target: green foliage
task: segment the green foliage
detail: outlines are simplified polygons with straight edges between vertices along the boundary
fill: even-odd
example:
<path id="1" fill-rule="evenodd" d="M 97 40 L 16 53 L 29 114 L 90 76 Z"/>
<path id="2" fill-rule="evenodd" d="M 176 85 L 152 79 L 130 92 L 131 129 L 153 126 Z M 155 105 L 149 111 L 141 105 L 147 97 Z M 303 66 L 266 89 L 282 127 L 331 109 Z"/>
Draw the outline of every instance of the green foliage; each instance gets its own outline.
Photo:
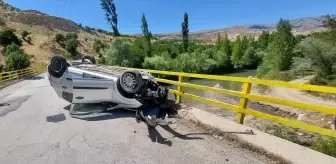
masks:
<path id="1" fill-rule="evenodd" d="M 98 39 L 96 39 L 93 44 L 93 49 L 96 53 L 100 54 L 100 50 L 104 48 L 104 45 L 102 41 Z"/>
<path id="2" fill-rule="evenodd" d="M 163 70 L 167 71 L 172 70 L 172 66 L 173 62 L 172 57 L 171 59 L 170 54 L 166 51 L 161 54 L 156 55 L 152 57 L 146 57 L 144 60 L 143 67 L 147 69 Z"/>
<path id="3" fill-rule="evenodd" d="M 242 42 L 239 35 L 233 44 L 233 49 L 231 59 L 231 61 L 235 68 L 240 68 L 242 67 L 241 58 L 242 57 L 244 53 L 242 45 Z"/>
<path id="4" fill-rule="evenodd" d="M 267 48 L 270 40 L 270 36 L 269 31 L 263 31 L 261 35 L 260 35 L 257 43 L 258 47 L 258 48 L 263 50 Z"/>
<path id="5" fill-rule="evenodd" d="M 23 53 L 23 49 L 19 48 L 21 47 L 19 46 L 14 43 L 11 44 L 5 48 L 5 54 L 7 55 L 13 52 L 17 52 L 16 51 Z"/>
<path id="6" fill-rule="evenodd" d="M 116 36 L 120 36 L 120 34 L 118 30 L 117 23 L 118 25 L 118 16 L 116 12 L 116 8 L 115 4 L 113 0 L 101 0 L 101 6 L 102 8 L 105 12 L 105 17 L 108 23 L 110 24 L 113 31 L 113 35 Z"/>
<path id="7" fill-rule="evenodd" d="M 151 43 L 152 33 L 149 31 L 147 22 L 144 13 L 142 16 L 141 22 L 142 20 L 142 26 L 141 26 L 144 38 L 145 39 L 145 43 L 143 44 L 147 44 L 143 46 L 145 46 L 145 50 L 146 56 L 151 56 L 152 51 L 152 47 Z"/>
<path id="8" fill-rule="evenodd" d="M 14 32 L 15 32 L 15 30 L 6 28 L 6 29 L 0 31 L 0 45 L 4 46 L 5 47 L 6 47 L 12 43 L 14 43 L 20 46 L 22 45 L 22 41 L 16 36 Z"/>
<path id="9" fill-rule="evenodd" d="M 6 55 L 5 59 L 6 65 L 7 70 L 10 71 L 22 69 L 29 67 L 30 63 L 29 58 L 23 51 L 23 50 L 18 47 L 20 46 L 18 46 L 13 43 L 11 45 L 6 48 Z"/>
<path id="10" fill-rule="evenodd" d="M 71 54 L 73 55 L 71 56 L 75 56 L 77 52 L 78 41 L 74 38 L 69 38 L 71 39 L 67 39 L 65 42 L 65 49 Z"/>
<path id="11" fill-rule="evenodd" d="M 60 54 L 63 56 L 68 59 L 72 59 L 72 54 L 66 51 L 64 51 Z"/>
<path id="12" fill-rule="evenodd" d="M 252 46 L 251 46 L 247 48 L 244 54 L 241 59 L 241 64 L 247 68 L 257 68 L 258 64 L 259 66 L 260 59 L 255 50 Z"/>
<path id="13" fill-rule="evenodd" d="M 182 25 L 182 29 L 183 45 L 185 51 L 187 51 L 188 50 L 189 36 L 188 37 L 189 33 L 189 26 L 188 15 L 186 12 L 184 15 L 184 22 L 183 20 L 181 27 Z"/>
<path id="14" fill-rule="evenodd" d="M 109 49 L 108 50 L 106 58 L 106 63 L 110 65 L 115 65 L 129 67 L 138 67 L 141 63 L 140 56 L 132 52 L 132 42 L 129 41 L 121 38 L 115 38 L 112 42 Z"/>
<path id="15" fill-rule="evenodd" d="M 63 43 L 65 40 L 65 38 L 63 34 L 59 33 L 57 33 L 55 37 L 56 42 L 59 43 Z"/>
<path id="16" fill-rule="evenodd" d="M 315 150 L 331 156 L 336 157 L 336 146 L 335 148 L 336 142 L 336 138 L 332 137 L 323 137 L 321 136 L 316 139 L 312 145 L 312 148 Z"/>
<path id="17" fill-rule="evenodd" d="M 148 24 L 146 19 L 144 13 L 143 13 L 141 21 L 142 21 L 142 25 L 141 26 L 144 37 L 149 43 L 151 38 L 152 37 L 152 33 L 150 32 L 148 28 Z"/>
<path id="18" fill-rule="evenodd" d="M 289 69 L 290 68 L 292 59 L 294 56 L 293 50 L 296 43 L 296 40 L 291 31 L 292 29 L 290 24 L 288 20 L 286 20 L 280 19 L 280 20 L 277 25 L 277 32 L 271 34 L 270 38 L 271 42 L 268 46 L 264 55 L 263 60 L 261 64 L 258 68 L 258 72 L 257 73 L 259 77 L 263 77 L 273 79 L 279 77 L 281 71 L 284 71 Z"/>
<path id="19" fill-rule="evenodd" d="M 314 38 L 313 37 L 309 37 L 300 42 L 296 48 L 296 50 L 300 52 L 306 60 L 310 60 L 312 65 L 314 69 L 315 68 L 317 72 L 323 76 L 326 76 L 334 74 L 336 72 L 335 68 L 336 64 L 336 48 L 333 44 L 323 40 Z"/>
<path id="20" fill-rule="evenodd" d="M 103 55 L 102 57 L 100 57 L 97 61 L 98 64 L 102 64 L 102 65 L 106 64 L 106 59 Z"/>
<path id="21" fill-rule="evenodd" d="M 228 37 L 227 33 L 225 33 L 222 43 L 222 49 L 227 56 L 230 57 L 232 53 L 231 42 Z"/>
<path id="22" fill-rule="evenodd" d="M 65 40 L 74 39 L 78 40 L 76 39 L 78 39 L 78 35 L 75 33 L 67 33 L 65 37 Z"/>
<path id="23" fill-rule="evenodd" d="M 21 32 L 21 35 L 22 39 L 26 40 L 26 37 L 30 34 L 25 30 Z"/>

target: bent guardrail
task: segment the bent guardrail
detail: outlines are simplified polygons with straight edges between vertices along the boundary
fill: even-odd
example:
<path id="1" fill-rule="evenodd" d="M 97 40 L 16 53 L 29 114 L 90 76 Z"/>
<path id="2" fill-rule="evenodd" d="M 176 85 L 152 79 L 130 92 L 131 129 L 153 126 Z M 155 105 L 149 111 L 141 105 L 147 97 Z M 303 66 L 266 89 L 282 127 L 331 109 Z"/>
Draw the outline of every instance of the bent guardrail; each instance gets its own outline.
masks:
<path id="1" fill-rule="evenodd" d="M 33 74 L 38 72 L 37 69 L 31 68 L 25 68 L 27 69 L 17 70 L 13 71 L 5 72 L 0 73 L 0 86 L 4 84 L 6 82 L 7 82 L 21 78 L 25 76 Z"/>
<path id="2" fill-rule="evenodd" d="M 265 80 L 250 78 L 224 76 L 200 74 L 187 73 L 152 70 L 122 67 L 114 66 L 110 66 L 116 68 L 141 70 L 156 74 L 178 76 L 178 81 L 157 78 L 157 81 L 178 86 L 176 90 L 169 90 L 173 93 L 177 95 L 177 102 L 181 103 L 181 97 L 189 98 L 200 102 L 210 104 L 222 108 L 232 110 L 237 112 L 236 119 L 237 123 L 243 124 L 245 115 L 250 115 L 255 117 L 272 121 L 293 127 L 317 133 L 324 135 L 336 137 L 336 131 L 312 125 L 299 121 L 272 115 L 246 108 L 247 106 L 248 100 L 252 100 L 289 106 L 302 109 L 325 113 L 328 114 L 336 115 L 336 108 L 329 107 L 295 101 L 260 95 L 250 94 L 252 84 L 257 84 L 280 87 L 314 91 L 328 93 L 336 93 L 336 87 L 328 87 L 304 84 L 300 84 L 271 80 Z M 187 77 L 204 79 L 215 80 L 229 81 L 243 83 L 243 87 L 241 92 L 231 90 L 192 84 L 183 82 L 183 77 Z M 240 97 L 240 102 L 238 106 L 202 97 L 184 92 L 182 87 L 186 87 L 200 90 L 216 92 L 217 93 Z"/>

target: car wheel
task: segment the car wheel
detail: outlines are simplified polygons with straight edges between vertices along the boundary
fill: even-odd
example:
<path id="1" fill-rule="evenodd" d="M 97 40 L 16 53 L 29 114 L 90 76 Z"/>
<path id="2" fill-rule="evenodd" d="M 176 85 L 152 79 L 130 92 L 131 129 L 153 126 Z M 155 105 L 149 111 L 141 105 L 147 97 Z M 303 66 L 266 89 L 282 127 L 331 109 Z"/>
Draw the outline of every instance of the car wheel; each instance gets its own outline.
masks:
<path id="1" fill-rule="evenodd" d="M 96 64 L 96 60 L 93 56 L 85 55 L 84 57 L 83 55 L 82 61 L 84 64 L 85 60 L 89 60 L 92 64 Z"/>
<path id="2" fill-rule="evenodd" d="M 129 94 L 133 94 L 138 93 L 142 86 L 142 78 L 139 72 L 137 71 L 126 71 L 118 78 L 120 78 L 119 83 L 121 87 L 125 92 Z"/>
<path id="3" fill-rule="evenodd" d="M 66 60 L 66 58 L 63 58 L 65 57 L 58 55 L 56 55 L 52 57 L 51 60 L 50 64 L 48 66 L 48 71 L 50 75 L 54 77 L 59 78 L 63 75 L 67 68 L 68 64 Z"/>

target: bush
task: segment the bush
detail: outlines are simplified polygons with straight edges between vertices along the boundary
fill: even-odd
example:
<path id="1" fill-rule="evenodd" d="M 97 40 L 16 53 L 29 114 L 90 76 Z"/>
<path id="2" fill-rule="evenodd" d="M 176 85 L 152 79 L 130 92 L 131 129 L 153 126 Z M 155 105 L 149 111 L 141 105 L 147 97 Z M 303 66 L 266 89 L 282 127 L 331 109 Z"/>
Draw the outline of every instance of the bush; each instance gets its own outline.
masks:
<path id="1" fill-rule="evenodd" d="M 16 43 L 15 44 L 20 46 L 22 45 L 22 41 L 16 36 L 14 32 L 16 31 L 12 29 L 5 29 L 1 31 L 0 32 L 0 45 L 4 46 L 5 47 L 6 47 L 12 43 Z"/>
<path id="2" fill-rule="evenodd" d="M 29 58 L 27 55 L 22 52 L 18 51 L 13 51 L 15 52 L 9 52 L 11 53 L 7 54 L 5 59 L 6 63 L 7 70 L 10 71 L 23 69 L 29 67 L 30 63 Z"/>
<path id="3" fill-rule="evenodd" d="M 76 39 L 77 40 L 78 39 L 78 35 L 75 33 L 67 33 L 66 37 L 64 38 L 67 40 L 72 39 Z"/>
<path id="4" fill-rule="evenodd" d="M 24 39 L 24 41 L 29 34 L 28 32 L 24 30 L 24 31 L 21 32 L 22 39 Z"/>
<path id="5" fill-rule="evenodd" d="M 71 39 L 67 39 L 65 43 L 65 49 L 71 54 L 73 55 L 71 56 L 75 56 L 77 51 L 78 41 L 76 39 L 72 38 Z"/>
<path id="6" fill-rule="evenodd" d="M 103 56 L 99 58 L 97 62 L 98 64 L 102 64 L 102 65 L 106 64 L 106 58 Z"/>
<path id="7" fill-rule="evenodd" d="M 318 137 L 314 142 L 312 146 L 313 149 L 315 150 L 331 156 L 336 157 L 336 138 L 332 137 Z"/>
<path id="8" fill-rule="evenodd" d="M 6 24 L 4 20 L 0 18 L 0 26 L 6 26 Z"/>
<path id="9" fill-rule="evenodd" d="M 23 50 L 17 45 L 13 43 L 11 45 L 7 46 L 5 50 L 5 54 L 8 55 L 13 52 L 17 52 L 16 51 L 23 53 Z"/>
<path id="10" fill-rule="evenodd" d="M 93 50 L 97 53 L 100 54 L 100 50 L 105 47 L 104 46 L 104 45 L 101 40 L 96 39 L 94 42 L 93 46 Z"/>
<path id="11" fill-rule="evenodd" d="M 141 66 L 141 59 L 139 55 L 135 54 L 132 50 L 132 42 L 129 41 L 121 38 L 117 38 L 113 39 L 111 44 L 107 52 L 106 61 L 107 64 L 111 65 L 115 65 L 129 67 L 137 67 Z"/>
<path id="12" fill-rule="evenodd" d="M 62 43 L 65 39 L 64 35 L 60 33 L 58 33 L 57 35 L 56 33 L 55 39 L 57 43 Z"/>

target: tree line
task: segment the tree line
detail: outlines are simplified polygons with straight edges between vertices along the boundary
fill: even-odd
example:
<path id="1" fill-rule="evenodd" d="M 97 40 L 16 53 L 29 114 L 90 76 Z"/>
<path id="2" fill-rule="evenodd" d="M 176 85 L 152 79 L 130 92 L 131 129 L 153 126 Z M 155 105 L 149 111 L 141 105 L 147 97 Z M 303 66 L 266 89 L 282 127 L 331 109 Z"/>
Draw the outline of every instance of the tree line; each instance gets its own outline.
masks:
<path id="1" fill-rule="evenodd" d="M 217 39 L 215 44 L 201 44 L 195 41 L 189 39 L 189 25 L 188 14 L 185 12 L 181 26 L 182 41 L 178 41 L 160 40 L 153 38 L 144 14 L 141 17 L 143 36 L 132 41 L 121 38 L 115 38 L 110 45 L 105 56 L 101 56 L 104 64 L 115 65 L 172 71 L 178 71 L 194 73 L 199 73 L 220 74 L 247 69 L 257 69 L 257 76 L 261 78 L 271 79 L 288 80 L 292 79 L 296 74 L 306 71 L 314 71 L 316 75 L 312 82 L 314 84 L 330 85 L 335 84 L 335 65 L 336 51 L 335 18 L 327 15 L 324 18 L 323 24 L 328 30 L 321 32 L 315 32 L 306 36 L 300 35 L 295 36 L 292 32 L 292 27 L 289 20 L 281 19 L 278 21 L 275 32 L 263 31 L 257 39 L 253 36 L 241 35 L 236 37 L 234 41 L 230 40 L 225 32 L 224 34 L 218 34 Z M 101 0 L 102 7 L 106 13 L 106 20 L 111 26 L 114 36 L 121 36 L 117 27 L 118 19 L 116 12 L 116 7 L 113 0 Z"/>

